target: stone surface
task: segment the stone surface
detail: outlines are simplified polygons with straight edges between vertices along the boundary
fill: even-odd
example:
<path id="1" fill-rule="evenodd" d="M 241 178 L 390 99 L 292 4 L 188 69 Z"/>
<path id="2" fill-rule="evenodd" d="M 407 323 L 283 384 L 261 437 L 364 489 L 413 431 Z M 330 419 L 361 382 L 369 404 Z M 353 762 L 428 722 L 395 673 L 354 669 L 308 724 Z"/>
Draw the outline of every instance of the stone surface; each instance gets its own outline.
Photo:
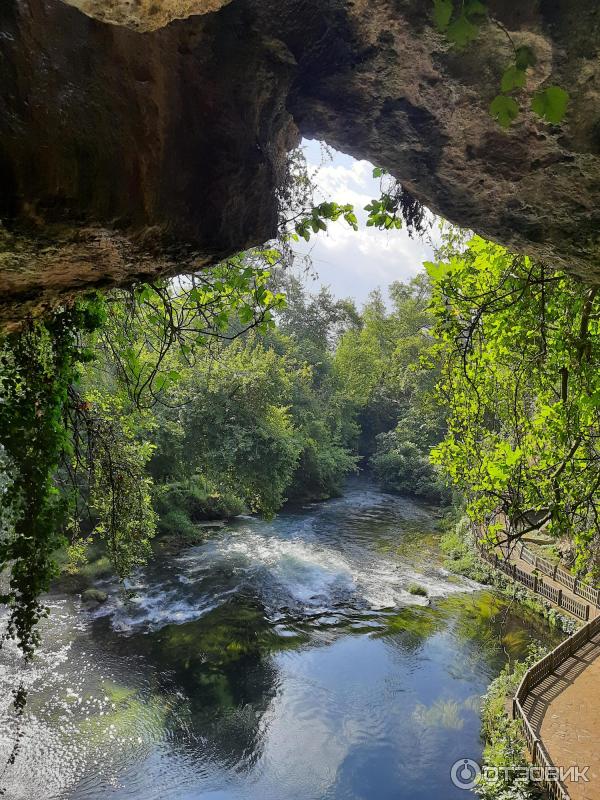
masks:
<path id="1" fill-rule="evenodd" d="M 163 27 L 175 19 L 182 19 L 194 15 L 199 15 L 216 11 L 231 0 L 63 0 L 87 15 L 106 23 L 125 26 L 141 31 L 152 31 Z"/>
<path id="2" fill-rule="evenodd" d="M 460 55 L 431 27 L 431 5 L 420 0 L 236 0 L 209 14 L 210 3 L 166 0 L 133 3 L 128 28 L 101 22 L 58 0 L 5 0 L 0 6 L 0 219 L 0 321 L 7 327 L 87 287 L 124 284 L 148 276 L 206 265 L 236 250 L 267 240 L 276 231 L 277 205 L 274 191 L 284 178 L 286 151 L 303 135 L 323 139 L 343 151 L 388 168 L 418 199 L 450 220 L 593 281 L 600 281 L 600 11 L 595 0 L 528 3 L 489 2 L 491 14 L 500 24 L 487 23 L 477 41 Z M 498 127 L 487 111 L 512 52 L 506 32 L 516 44 L 529 43 L 539 59 L 519 100 L 525 110 L 507 133 Z M 566 87 L 571 95 L 567 118 L 559 127 L 546 124 L 527 109 L 535 89 L 552 83 Z M 147 29 L 182 13 L 194 15 L 151 32 L 132 30 L 134 23 Z M 96 9 L 120 8 L 122 2 L 98 2 Z"/>
<path id="3" fill-rule="evenodd" d="M 81 596 L 82 602 L 87 609 L 93 610 L 108 600 L 108 595 L 105 591 L 93 588 L 89 588 L 82 592 Z"/>

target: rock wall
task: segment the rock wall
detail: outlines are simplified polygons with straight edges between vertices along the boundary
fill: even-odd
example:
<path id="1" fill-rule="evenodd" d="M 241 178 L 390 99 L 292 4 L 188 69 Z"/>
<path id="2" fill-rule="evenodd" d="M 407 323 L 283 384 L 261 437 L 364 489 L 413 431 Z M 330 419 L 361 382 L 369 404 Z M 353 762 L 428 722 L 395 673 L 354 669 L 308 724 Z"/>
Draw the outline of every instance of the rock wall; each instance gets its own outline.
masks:
<path id="1" fill-rule="evenodd" d="M 157 0 L 69 0 L 4 0 L 0 8 L 0 274 L 0 321 L 6 326 L 86 287 L 123 284 L 152 275 L 203 266 L 235 251 L 266 240 L 276 231 L 276 188 L 285 177 L 285 154 L 303 135 L 319 138 L 348 153 L 388 168 L 419 200 L 452 221 L 572 271 L 590 281 L 600 280 L 599 246 L 600 190 L 600 13 L 595 0 L 488 3 L 493 19 L 464 53 L 458 53 L 431 26 L 431 5 L 421 0 Z M 525 109 L 535 88 L 556 82 L 569 90 L 571 99 L 565 122 L 552 127 L 526 109 L 508 131 L 500 129 L 487 110 L 513 52 L 509 37 L 517 44 L 530 44 L 538 57 L 520 101 Z"/>
<path id="2" fill-rule="evenodd" d="M 106 23 L 123 26 L 140 31 L 152 31 L 160 29 L 176 19 L 184 19 L 193 15 L 200 15 L 217 11 L 231 0 L 159 0 L 113 0 L 66 0 L 68 4 L 77 8 L 85 14 Z"/>

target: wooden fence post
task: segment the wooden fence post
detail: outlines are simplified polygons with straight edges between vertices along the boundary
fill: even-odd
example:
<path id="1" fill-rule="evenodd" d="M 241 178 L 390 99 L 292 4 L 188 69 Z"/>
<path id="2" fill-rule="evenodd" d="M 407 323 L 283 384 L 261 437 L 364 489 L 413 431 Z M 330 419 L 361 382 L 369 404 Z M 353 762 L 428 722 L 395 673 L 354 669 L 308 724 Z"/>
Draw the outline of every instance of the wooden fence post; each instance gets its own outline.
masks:
<path id="1" fill-rule="evenodd" d="M 563 592 L 562 588 L 558 590 L 557 606 L 562 607 L 562 600 Z"/>
<path id="2" fill-rule="evenodd" d="M 553 570 L 553 576 L 552 574 L 553 580 L 557 581 L 556 580 L 557 570 L 557 565 L 554 565 Z"/>
<path id="3" fill-rule="evenodd" d="M 538 579 L 537 575 L 534 575 L 534 585 L 533 589 L 534 593 L 538 593 Z"/>

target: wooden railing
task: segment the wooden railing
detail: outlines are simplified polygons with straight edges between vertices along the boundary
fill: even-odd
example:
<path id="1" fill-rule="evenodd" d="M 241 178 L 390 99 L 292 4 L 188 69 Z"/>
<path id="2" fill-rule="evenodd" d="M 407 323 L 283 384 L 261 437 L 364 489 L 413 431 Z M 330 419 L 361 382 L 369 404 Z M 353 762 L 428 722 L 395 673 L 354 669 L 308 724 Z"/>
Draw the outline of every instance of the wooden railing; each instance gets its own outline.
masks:
<path id="1" fill-rule="evenodd" d="M 580 580 L 557 565 L 542 557 L 537 555 L 530 550 L 523 544 L 520 544 L 519 551 L 520 558 L 530 564 L 536 569 L 572 591 L 575 594 L 583 598 L 596 607 L 600 609 L 600 589 L 581 582 Z"/>
<path id="2" fill-rule="evenodd" d="M 481 555 L 496 568 L 500 570 L 516 581 L 520 582 L 533 592 L 544 596 L 554 604 L 581 620 L 588 621 L 592 615 L 590 603 L 583 603 L 570 597 L 561 590 L 544 581 L 542 577 L 527 572 L 495 552 L 493 554 L 481 545 L 478 545 Z M 535 556 L 521 546 L 521 558 L 542 573 L 550 562 Z M 594 593 L 595 602 L 591 604 L 596 608 L 600 608 L 598 590 L 586 586 L 585 589 L 591 589 Z M 560 570 L 566 576 L 572 579 L 577 589 L 578 582 L 572 575 Z M 578 596 L 583 596 L 580 591 Z M 580 588 L 585 585 L 581 584 Z M 571 590 L 575 593 L 575 589 Z"/>
<path id="3" fill-rule="evenodd" d="M 529 695 L 536 687 L 556 670 L 563 663 L 600 631 L 600 617 L 596 617 L 560 644 L 543 658 L 531 667 L 525 674 L 513 700 L 513 718 L 518 719 L 522 722 L 524 734 L 533 765 L 543 768 L 544 777 L 541 781 L 551 800 L 570 800 L 568 792 L 563 783 L 556 778 L 552 777 L 552 770 L 555 766 L 552 761 L 542 742 L 537 736 L 525 710 L 525 703 Z"/>
<path id="4" fill-rule="evenodd" d="M 542 776 L 540 781 L 551 800 L 571 800 L 564 784 L 556 776 L 556 769 L 542 741 L 538 738 L 525 710 L 525 703 L 531 692 L 553 673 L 562 664 L 593 637 L 600 633 L 600 615 L 586 624 L 531 667 L 525 674 L 513 699 L 512 712 L 513 718 L 521 721 L 528 749 L 533 765 L 542 768 Z M 589 620 L 590 607 L 581 603 L 563 594 L 562 590 L 551 586 L 538 577 L 522 570 L 516 565 L 499 556 L 496 551 L 493 555 L 478 542 L 478 547 L 483 557 L 496 567 L 534 591 L 545 596 L 557 605 L 582 619 Z M 521 558 L 538 570 L 558 581 L 558 572 L 563 573 L 573 584 L 560 581 L 574 592 L 576 588 L 590 589 L 595 594 L 590 596 L 591 601 L 598 607 L 600 598 L 596 589 L 582 585 L 578 588 L 576 579 L 547 560 L 534 555 L 525 547 L 521 546 Z M 585 597 L 581 591 L 577 593 Z M 551 569 L 552 573 L 545 571 Z"/>

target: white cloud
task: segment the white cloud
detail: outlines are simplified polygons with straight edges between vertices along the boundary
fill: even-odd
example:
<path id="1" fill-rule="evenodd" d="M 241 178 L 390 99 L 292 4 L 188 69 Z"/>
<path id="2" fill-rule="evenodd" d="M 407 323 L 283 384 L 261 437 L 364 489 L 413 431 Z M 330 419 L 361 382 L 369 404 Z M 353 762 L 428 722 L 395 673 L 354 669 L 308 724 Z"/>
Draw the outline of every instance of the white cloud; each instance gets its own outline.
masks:
<path id="1" fill-rule="evenodd" d="M 406 230 L 386 232 L 365 227 L 367 214 L 363 207 L 380 193 L 379 180 L 372 177 L 373 166 L 368 162 L 356 160 L 334 150 L 332 162 L 320 165 L 321 155 L 318 143 L 304 141 L 305 151 L 310 170 L 316 170 L 317 200 L 324 199 L 353 204 L 359 220 L 359 232 L 354 232 L 343 220 L 329 224 L 327 232 L 312 238 L 310 244 L 296 248 L 303 254 L 309 252 L 321 283 L 330 286 L 335 295 L 342 297 L 351 296 L 361 303 L 366 299 L 370 291 L 378 287 L 385 288 L 394 280 L 406 280 L 414 276 L 421 268 L 422 262 L 432 257 L 432 245 L 417 239 L 411 239 Z"/>

